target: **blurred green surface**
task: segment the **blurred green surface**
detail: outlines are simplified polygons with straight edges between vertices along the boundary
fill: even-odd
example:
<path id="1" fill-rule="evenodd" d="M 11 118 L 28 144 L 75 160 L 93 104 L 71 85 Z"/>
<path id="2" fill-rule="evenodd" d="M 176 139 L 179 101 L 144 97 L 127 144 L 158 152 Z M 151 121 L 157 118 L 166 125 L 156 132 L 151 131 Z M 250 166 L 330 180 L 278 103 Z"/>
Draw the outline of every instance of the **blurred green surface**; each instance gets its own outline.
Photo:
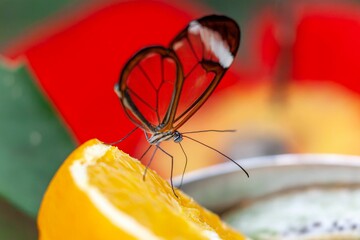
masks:
<path id="1" fill-rule="evenodd" d="M 238 21 L 240 24 L 246 21 L 253 16 L 254 12 L 255 12 L 263 7 L 267 4 L 272 6 L 284 0 L 254 0 L 250 1 L 242 0 L 221 0 L 223 1 L 215 0 L 199 0 L 204 4 L 211 7 L 216 11 L 223 14 L 228 15 Z"/>
<path id="2" fill-rule="evenodd" d="M 37 239 L 36 223 L 34 219 L 28 216 L 21 212 L 3 199 L 0 198 L 0 239 L 5 240 L 33 240 Z"/>
<path id="3" fill-rule="evenodd" d="M 61 163 L 70 152 L 74 149 L 75 145 L 67 131 L 62 124 L 48 102 L 40 92 L 25 65 L 21 65 L 16 67 L 12 67 L 0 62 L 0 156 L 0 196 L 30 216 L 35 217 L 37 213 L 43 194 L 51 178 Z"/>
<path id="4" fill-rule="evenodd" d="M 0 51 L 5 49 L 7 46 L 11 45 L 13 39 L 16 39 L 27 34 L 34 28 L 40 26 L 49 19 L 53 19 L 62 17 L 66 17 L 66 15 L 87 3 L 95 1 L 96 0 L 20 0 L 0 0 Z"/>

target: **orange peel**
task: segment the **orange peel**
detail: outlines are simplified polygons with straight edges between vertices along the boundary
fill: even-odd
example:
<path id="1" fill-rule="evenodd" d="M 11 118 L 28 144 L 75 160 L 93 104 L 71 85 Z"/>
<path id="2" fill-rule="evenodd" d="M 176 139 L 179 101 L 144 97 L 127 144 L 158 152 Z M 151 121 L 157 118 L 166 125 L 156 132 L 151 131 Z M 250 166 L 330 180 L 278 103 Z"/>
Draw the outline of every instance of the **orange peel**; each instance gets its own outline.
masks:
<path id="1" fill-rule="evenodd" d="M 65 161 L 52 180 L 43 198 L 38 217 L 39 234 L 41 240 L 85 239 L 89 240 L 96 239 L 116 240 L 121 239 L 145 239 L 149 240 L 168 239 L 246 239 L 242 234 L 236 232 L 221 221 L 218 216 L 203 208 L 187 195 L 176 189 L 176 198 L 170 185 L 153 171 L 149 169 L 144 182 L 143 175 L 145 168 L 140 162 L 115 147 L 104 144 L 98 140 L 93 139 L 78 147 Z"/>

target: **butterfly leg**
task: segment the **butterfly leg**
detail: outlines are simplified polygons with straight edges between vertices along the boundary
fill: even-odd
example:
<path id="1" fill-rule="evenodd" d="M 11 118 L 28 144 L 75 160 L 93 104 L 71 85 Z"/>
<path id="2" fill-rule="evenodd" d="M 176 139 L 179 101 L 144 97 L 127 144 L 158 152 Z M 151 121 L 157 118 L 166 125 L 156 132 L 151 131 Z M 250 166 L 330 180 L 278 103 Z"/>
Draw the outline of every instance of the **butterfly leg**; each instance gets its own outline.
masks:
<path id="1" fill-rule="evenodd" d="M 144 169 L 143 180 L 145 181 L 147 171 L 151 164 L 154 158 L 155 154 L 158 149 L 158 145 L 156 145 L 156 148 L 152 154 L 152 155 L 149 161 L 146 166 L 145 171 Z M 143 155 L 141 156 L 140 161 L 150 149 L 153 145 L 150 145 Z"/>
<path id="2" fill-rule="evenodd" d="M 140 127 L 136 127 L 133 129 L 122 138 L 121 139 L 111 143 L 106 143 L 109 145 L 115 145 L 119 143 L 120 143 L 126 139 L 138 129 Z"/>
<path id="3" fill-rule="evenodd" d="M 181 183 L 180 181 L 179 189 L 181 189 L 183 182 L 184 175 L 186 171 L 188 160 L 187 154 L 186 153 L 180 141 L 179 144 L 183 153 L 185 157 L 185 162 L 181 178 Z"/>
<path id="4" fill-rule="evenodd" d="M 172 155 L 171 155 L 163 149 L 158 145 L 157 144 L 157 148 L 161 150 L 164 153 L 171 158 L 171 169 L 170 178 L 170 182 L 172 189 L 173 192 L 176 197 L 178 198 L 178 196 L 175 191 L 173 183 L 173 175 L 174 163 L 174 159 Z"/>

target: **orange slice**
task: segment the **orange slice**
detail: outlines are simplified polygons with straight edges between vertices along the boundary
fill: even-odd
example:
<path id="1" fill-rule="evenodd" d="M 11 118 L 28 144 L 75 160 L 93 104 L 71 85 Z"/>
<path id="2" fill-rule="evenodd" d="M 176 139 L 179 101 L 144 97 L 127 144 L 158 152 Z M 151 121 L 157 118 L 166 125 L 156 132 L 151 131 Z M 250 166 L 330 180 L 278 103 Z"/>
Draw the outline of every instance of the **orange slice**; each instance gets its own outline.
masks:
<path id="1" fill-rule="evenodd" d="M 246 239 L 241 235 L 222 223 L 218 216 L 203 208 L 179 190 L 175 190 L 178 197 L 175 196 L 170 185 L 153 171 L 149 170 L 143 182 L 143 175 L 145 168 L 140 162 L 114 147 L 102 143 L 95 139 L 87 142 L 78 148 L 71 154 L 60 168 L 52 180 L 46 192 L 42 202 L 38 218 L 38 225 L 41 240 L 99 239 L 104 240 L 120 239 L 124 240 L 129 239 L 154 240 L 167 239 L 189 239 L 193 240 L 200 239 Z"/>

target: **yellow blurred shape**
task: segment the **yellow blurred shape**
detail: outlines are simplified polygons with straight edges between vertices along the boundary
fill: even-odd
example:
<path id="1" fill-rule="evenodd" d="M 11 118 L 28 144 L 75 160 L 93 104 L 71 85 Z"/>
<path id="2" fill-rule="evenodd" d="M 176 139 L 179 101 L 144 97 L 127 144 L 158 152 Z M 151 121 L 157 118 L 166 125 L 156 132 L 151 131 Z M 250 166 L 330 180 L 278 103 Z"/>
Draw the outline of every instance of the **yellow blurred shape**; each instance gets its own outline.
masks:
<path id="1" fill-rule="evenodd" d="M 69 156 L 53 178 L 45 194 L 38 217 L 38 223 L 41 240 L 57 240 L 72 239 L 81 240 L 104 239 L 108 240 L 129 239 L 153 240 L 166 239 L 242 239 L 245 238 L 228 227 L 214 214 L 203 208 L 179 190 L 175 190 L 178 197 L 175 196 L 172 189 L 166 181 L 161 178 L 153 171 L 149 170 L 143 182 L 143 176 L 145 168 L 140 162 L 114 147 L 104 144 L 94 138 L 78 148 Z"/>

